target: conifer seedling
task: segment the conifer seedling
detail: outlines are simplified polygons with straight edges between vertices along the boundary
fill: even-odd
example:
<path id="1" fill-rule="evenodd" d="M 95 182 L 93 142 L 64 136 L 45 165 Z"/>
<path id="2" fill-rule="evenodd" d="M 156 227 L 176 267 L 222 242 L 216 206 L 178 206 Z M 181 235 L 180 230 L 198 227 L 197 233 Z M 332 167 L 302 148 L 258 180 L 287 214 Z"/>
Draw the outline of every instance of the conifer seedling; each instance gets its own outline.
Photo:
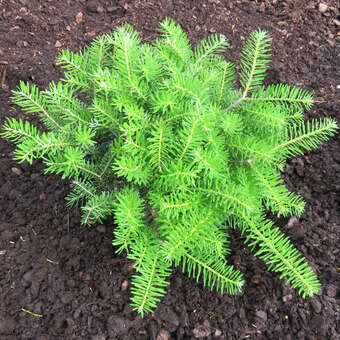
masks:
<path id="1" fill-rule="evenodd" d="M 179 266 L 189 275 L 212 289 L 233 294 L 241 290 L 244 282 L 241 272 L 227 262 L 229 228 L 239 228 L 252 251 L 303 297 L 314 297 L 321 285 L 303 256 L 265 214 L 270 211 L 280 216 L 302 215 L 305 203 L 302 197 L 287 190 L 280 176 L 287 160 L 315 148 L 335 134 L 338 124 L 329 118 L 304 122 L 303 111 L 311 108 L 313 101 L 311 92 L 291 86 L 279 84 L 264 86 L 263 82 L 270 59 L 270 39 L 266 31 L 258 30 L 251 34 L 241 53 L 239 78 L 240 86 L 236 85 L 236 67 L 221 56 L 229 44 L 223 35 L 215 34 L 191 49 L 187 36 L 174 21 L 167 19 L 160 24 L 160 37 L 152 44 L 144 43 L 136 31 L 127 24 L 94 40 L 90 46 L 80 53 L 63 50 L 56 61 L 65 69 L 64 78 L 57 83 L 51 82 L 45 91 L 22 81 L 13 94 L 13 101 L 28 113 L 38 113 L 48 132 L 42 132 L 28 121 L 8 118 L 2 128 L 2 136 L 15 143 L 14 159 L 21 162 L 41 159 L 46 166 L 45 173 L 60 174 L 71 182 L 71 190 L 66 198 L 69 206 L 80 203 L 83 225 L 89 225 L 112 218 L 114 252 L 124 254 L 134 262 L 135 273 L 131 283 L 132 305 L 142 316 L 153 311 L 166 291 L 173 267 Z"/>

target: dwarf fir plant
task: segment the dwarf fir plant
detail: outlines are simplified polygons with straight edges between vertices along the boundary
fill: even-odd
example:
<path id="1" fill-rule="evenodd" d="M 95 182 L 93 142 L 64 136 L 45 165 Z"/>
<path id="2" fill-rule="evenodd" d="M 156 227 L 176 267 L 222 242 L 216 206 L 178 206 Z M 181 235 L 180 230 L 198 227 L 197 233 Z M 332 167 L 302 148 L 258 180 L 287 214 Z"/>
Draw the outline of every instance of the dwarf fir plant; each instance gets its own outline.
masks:
<path id="1" fill-rule="evenodd" d="M 72 190 L 67 197 L 68 204 L 82 203 L 82 224 L 90 225 L 113 215 L 116 223 L 113 243 L 117 253 L 126 252 L 128 258 L 133 260 L 136 273 L 132 279 L 132 305 L 142 315 L 155 309 L 158 301 L 164 294 L 173 267 L 180 265 L 188 274 L 196 279 L 202 278 L 203 284 L 232 294 L 241 290 L 244 281 L 240 272 L 226 262 L 226 256 L 229 252 L 227 228 L 239 228 L 246 236 L 245 241 L 259 258 L 263 259 L 271 270 L 275 271 L 304 297 L 313 295 L 320 289 L 317 278 L 302 256 L 266 215 L 268 209 L 280 216 L 301 215 L 305 204 L 301 196 L 288 192 L 280 176 L 288 158 L 297 156 L 316 147 L 333 135 L 337 128 L 335 121 L 328 118 L 303 122 L 303 110 L 312 107 L 313 99 L 309 92 L 291 86 L 278 84 L 266 87 L 262 85 L 270 58 L 270 38 L 266 32 L 259 30 L 252 33 L 242 51 L 239 76 L 241 87 L 235 88 L 235 66 L 220 55 L 229 46 L 224 35 L 213 35 L 192 49 L 185 33 L 172 21 L 167 19 L 160 24 L 161 37 L 152 44 L 142 43 L 138 34 L 128 25 L 123 25 L 114 32 L 95 39 L 91 46 L 79 54 L 64 50 L 57 59 L 57 63 L 66 69 L 64 79 L 56 84 L 52 82 L 47 90 L 40 92 L 36 86 L 21 82 L 12 99 L 28 113 L 39 113 L 49 132 L 43 132 L 27 121 L 9 118 L 3 127 L 3 136 L 17 144 L 14 158 L 20 162 L 41 158 L 46 165 L 45 172 L 60 174 L 72 182 Z"/>

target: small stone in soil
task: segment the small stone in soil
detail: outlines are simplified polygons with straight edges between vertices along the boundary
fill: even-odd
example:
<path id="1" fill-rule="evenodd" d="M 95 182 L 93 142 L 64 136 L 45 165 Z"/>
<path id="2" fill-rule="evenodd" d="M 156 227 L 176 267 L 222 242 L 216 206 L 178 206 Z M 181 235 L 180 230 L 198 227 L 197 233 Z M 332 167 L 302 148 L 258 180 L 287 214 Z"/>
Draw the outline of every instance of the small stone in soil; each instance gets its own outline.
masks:
<path id="1" fill-rule="evenodd" d="M 79 25 L 82 21 L 83 19 L 83 14 L 84 13 L 80 12 L 76 15 L 76 21 Z"/>
<path id="2" fill-rule="evenodd" d="M 261 319 L 265 322 L 267 321 L 267 313 L 264 311 L 257 311 L 256 314 L 257 317 Z"/>
<path id="3" fill-rule="evenodd" d="M 294 216 L 290 218 L 286 226 L 288 227 L 286 228 L 290 228 L 295 225 L 298 221 L 298 219 Z"/>
<path id="4" fill-rule="evenodd" d="M 326 4 L 322 3 L 320 3 L 318 7 L 318 8 L 321 13 L 325 13 L 327 11 L 328 7 Z"/>
<path id="5" fill-rule="evenodd" d="M 311 305 L 314 311 L 319 314 L 321 311 L 321 304 L 317 299 L 313 299 L 312 301 L 311 299 Z"/>
<path id="6" fill-rule="evenodd" d="M 20 176 L 22 173 L 23 172 L 19 169 L 15 167 L 12 167 L 11 170 L 12 172 Z"/>
<path id="7" fill-rule="evenodd" d="M 156 340 L 168 340 L 170 338 L 170 334 L 167 330 L 163 329 L 161 329 L 158 334 Z"/>
<path id="8" fill-rule="evenodd" d="M 121 290 L 124 291 L 127 289 L 129 283 L 128 280 L 124 280 L 121 287 Z"/>
<path id="9" fill-rule="evenodd" d="M 86 6 L 87 11 L 91 13 L 96 13 L 97 11 L 97 5 L 96 1 L 88 1 L 87 5 Z"/>
<path id="10" fill-rule="evenodd" d="M 222 330 L 216 329 L 214 335 L 216 337 L 217 337 L 221 336 L 222 332 L 220 331 Z"/>
<path id="11" fill-rule="evenodd" d="M 286 302 L 292 299 L 292 295 L 290 294 L 287 295 L 282 297 L 283 302 Z"/>
<path id="12" fill-rule="evenodd" d="M 32 281 L 31 287 L 31 291 L 32 295 L 34 298 L 38 296 L 40 288 L 40 282 L 36 279 Z"/>
<path id="13" fill-rule="evenodd" d="M 23 275 L 23 277 L 24 281 L 29 283 L 32 282 L 32 277 L 33 271 L 31 270 L 27 272 Z"/>
<path id="14" fill-rule="evenodd" d="M 333 285 L 328 285 L 327 289 L 326 287 L 326 292 L 329 297 L 334 297 L 336 294 L 337 290 L 335 286 Z"/>
<path id="15" fill-rule="evenodd" d="M 206 322 L 203 325 L 197 324 L 193 331 L 194 337 L 197 338 L 201 338 L 208 337 L 211 333 L 211 329 Z"/>

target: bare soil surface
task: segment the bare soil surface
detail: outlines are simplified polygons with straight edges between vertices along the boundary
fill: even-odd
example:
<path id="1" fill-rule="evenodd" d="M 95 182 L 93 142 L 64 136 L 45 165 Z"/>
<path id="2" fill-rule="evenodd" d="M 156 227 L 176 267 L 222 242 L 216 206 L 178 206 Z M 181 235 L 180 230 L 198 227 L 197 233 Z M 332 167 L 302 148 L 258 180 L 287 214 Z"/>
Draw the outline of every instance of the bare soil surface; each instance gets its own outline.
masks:
<path id="1" fill-rule="evenodd" d="M 206 289 L 177 270 L 172 275 L 168 293 L 154 313 L 142 319 L 129 306 L 130 289 L 129 280 L 133 272 L 132 263 L 114 254 L 112 244 L 112 221 L 90 228 L 81 226 L 79 210 L 66 210 L 64 198 L 68 191 L 68 184 L 56 176 L 43 176 L 43 165 L 38 162 L 31 166 L 12 161 L 13 146 L 0 139 L 0 340 L 12 340 L 87 339 L 91 340 L 120 339 L 238 339 L 280 339 L 289 340 L 340 339 L 340 280 L 339 233 L 340 149 L 338 136 L 317 150 L 303 157 L 291 160 L 285 169 L 284 178 L 289 188 L 303 196 L 308 203 L 302 218 L 279 219 L 277 223 L 309 261 L 322 282 L 322 292 L 314 298 L 304 300 L 286 286 L 276 274 L 267 272 L 264 263 L 252 256 L 237 232 L 232 233 L 232 254 L 228 260 L 244 273 L 247 281 L 242 294 L 237 296 L 221 295 Z M 16 88 L 19 80 L 32 81 L 42 89 L 52 80 L 57 81 L 62 74 L 59 68 L 55 66 L 55 59 L 60 50 L 67 48 L 77 52 L 99 34 L 109 32 L 123 22 L 133 24 L 147 42 L 156 38 L 158 23 L 167 16 L 176 20 L 187 33 L 193 46 L 213 32 L 222 33 L 229 39 L 230 49 L 225 53 L 228 60 L 236 62 L 243 43 L 253 29 L 259 28 L 267 30 L 272 37 L 273 57 L 266 83 L 282 82 L 311 90 L 317 101 L 307 118 L 327 116 L 339 118 L 340 59 L 339 54 L 340 20 L 337 0 L 310 1 L 270 0 L 202 0 L 135 1 L 121 0 L 98 1 L 70 0 L 0 0 L 0 125 L 7 116 L 24 118 L 37 123 L 37 116 L 24 114 L 10 101 L 11 91 Z"/>

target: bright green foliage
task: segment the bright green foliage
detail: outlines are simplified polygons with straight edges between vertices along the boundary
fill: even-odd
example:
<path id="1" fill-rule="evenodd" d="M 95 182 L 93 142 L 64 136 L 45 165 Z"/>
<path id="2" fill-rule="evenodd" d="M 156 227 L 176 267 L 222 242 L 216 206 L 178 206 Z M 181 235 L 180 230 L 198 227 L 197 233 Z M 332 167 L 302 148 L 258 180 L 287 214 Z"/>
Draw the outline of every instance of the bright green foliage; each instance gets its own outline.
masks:
<path id="1" fill-rule="evenodd" d="M 303 110 L 311 108 L 313 101 L 310 92 L 286 85 L 262 86 L 270 57 L 270 39 L 265 31 L 256 31 L 252 33 L 241 54 L 240 73 L 240 89 L 235 88 L 235 67 L 219 55 L 229 46 L 224 35 L 213 35 L 192 49 L 185 33 L 172 21 L 167 19 L 160 24 L 161 37 L 152 44 L 142 43 L 138 34 L 128 25 L 124 25 L 112 33 L 98 38 L 80 54 L 63 51 L 56 62 L 66 70 L 63 80 L 42 92 L 35 86 L 21 82 L 17 90 L 13 92 L 13 101 L 29 113 L 37 112 L 50 132 L 41 132 L 28 122 L 9 118 L 3 126 L 2 136 L 14 142 L 17 146 L 13 157 L 20 162 L 31 162 L 38 157 L 46 164 L 46 173 L 55 173 L 71 180 L 71 191 L 67 198 L 69 206 L 78 203 L 82 206 L 82 223 L 89 225 L 113 215 L 116 223 L 113 243 L 117 253 L 125 253 L 135 264 L 136 275 L 132 279 L 132 305 L 141 315 L 153 311 L 164 294 L 173 267 L 178 265 L 192 277 L 221 292 L 236 293 L 243 287 L 242 274 L 227 263 L 228 245 L 227 228 L 237 227 L 246 235 L 246 242 L 258 257 L 263 259 L 270 269 L 277 272 L 304 297 L 316 295 L 320 285 L 315 275 L 302 256 L 264 214 L 269 209 L 279 216 L 302 215 L 304 204 L 303 198 L 286 190 L 280 174 L 288 158 L 297 156 L 318 146 L 335 134 L 337 127 L 335 121 L 329 118 L 304 123 Z"/>

